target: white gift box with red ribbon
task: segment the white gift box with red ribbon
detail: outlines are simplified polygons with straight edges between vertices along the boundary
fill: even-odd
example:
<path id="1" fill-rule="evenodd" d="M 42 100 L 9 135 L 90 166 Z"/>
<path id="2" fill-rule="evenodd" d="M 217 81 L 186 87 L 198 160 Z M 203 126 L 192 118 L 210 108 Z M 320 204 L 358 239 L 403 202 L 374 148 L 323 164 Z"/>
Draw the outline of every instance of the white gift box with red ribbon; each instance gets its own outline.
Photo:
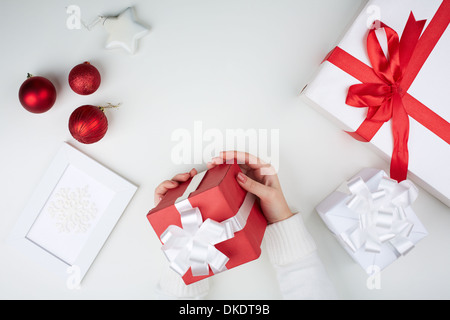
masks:
<path id="1" fill-rule="evenodd" d="M 405 0 L 398 1 L 380 0 L 370 0 L 355 19 L 336 46 L 324 60 L 314 78 L 302 92 L 302 96 L 308 104 L 314 107 L 336 123 L 339 127 L 364 141 L 369 140 L 368 145 L 386 160 L 393 162 L 393 156 L 401 154 L 395 151 L 396 146 L 400 149 L 407 147 L 408 155 L 397 162 L 407 166 L 409 179 L 450 207 L 450 171 L 448 167 L 450 160 L 450 110 L 448 102 L 448 76 L 450 69 L 448 58 L 450 47 L 450 0 L 429 0 L 425 1 Z M 379 45 L 382 49 L 381 58 L 388 57 L 389 65 L 384 71 L 397 70 L 394 66 L 397 60 L 392 58 L 396 43 L 391 37 L 389 42 L 385 27 L 379 28 L 385 24 L 394 30 L 406 46 L 398 47 L 399 53 L 403 57 L 404 49 L 414 42 L 408 36 L 407 27 L 412 19 L 412 25 L 420 25 L 423 29 L 407 63 L 397 75 L 397 83 L 391 86 L 392 92 L 386 94 L 383 104 L 396 101 L 390 120 L 384 122 L 372 113 L 379 104 L 367 101 L 369 96 L 376 98 L 376 94 L 369 95 L 361 89 L 361 85 L 386 84 L 379 76 L 380 72 L 372 60 L 376 46 L 371 41 L 369 46 L 369 36 L 374 26 Z M 352 95 L 351 103 L 347 104 L 351 87 L 361 90 L 359 96 Z M 366 101 L 372 108 L 361 107 L 363 103 L 355 107 L 355 100 Z M 378 121 L 382 126 L 376 130 L 367 124 L 373 125 Z M 394 97 L 396 91 L 401 97 L 401 105 Z M 398 134 L 402 130 L 406 130 L 409 134 Z M 399 110 L 405 110 L 407 115 L 402 114 Z M 384 96 L 380 91 L 378 100 Z M 402 120 L 394 121 L 400 115 Z M 365 136 L 359 135 L 364 130 Z"/>

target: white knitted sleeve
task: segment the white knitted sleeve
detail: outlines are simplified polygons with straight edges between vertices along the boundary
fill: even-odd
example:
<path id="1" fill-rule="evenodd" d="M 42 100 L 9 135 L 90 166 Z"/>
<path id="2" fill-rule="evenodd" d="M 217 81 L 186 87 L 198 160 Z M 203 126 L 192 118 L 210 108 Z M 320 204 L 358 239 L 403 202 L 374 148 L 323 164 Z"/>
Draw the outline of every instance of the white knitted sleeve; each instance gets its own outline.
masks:
<path id="1" fill-rule="evenodd" d="M 334 287 L 330 281 L 321 261 L 317 253 L 315 242 L 305 226 L 300 214 L 296 214 L 290 218 L 270 225 L 268 226 L 264 237 L 269 258 L 275 269 L 281 292 L 284 299 L 337 299 Z"/>

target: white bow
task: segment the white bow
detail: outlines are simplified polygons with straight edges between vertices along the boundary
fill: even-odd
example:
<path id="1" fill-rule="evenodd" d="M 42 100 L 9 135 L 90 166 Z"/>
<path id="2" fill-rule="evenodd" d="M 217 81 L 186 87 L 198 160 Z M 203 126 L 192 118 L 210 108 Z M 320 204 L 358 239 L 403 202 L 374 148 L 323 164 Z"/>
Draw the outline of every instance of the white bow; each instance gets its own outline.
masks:
<path id="1" fill-rule="evenodd" d="M 217 249 L 214 245 L 227 240 L 233 238 L 235 233 L 243 229 L 247 222 L 248 217 L 256 199 L 253 194 L 247 193 L 241 206 L 238 211 L 234 216 L 219 223 L 209 218 L 203 221 L 202 214 L 199 208 L 193 208 L 188 199 L 189 194 L 197 189 L 206 172 L 206 170 L 194 176 L 189 185 L 181 197 L 177 199 L 175 205 L 180 215 L 182 227 L 171 225 L 164 231 L 160 238 L 163 244 L 162 249 L 169 261 L 172 269 L 182 276 L 191 268 L 193 276 L 198 276 L 209 275 L 209 266 L 214 274 L 224 271 L 229 258 Z"/>
<path id="2" fill-rule="evenodd" d="M 382 178 L 375 192 L 371 192 L 369 188 L 361 177 L 357 177 L 346 184 L 352 195 L 347 203 L 347 207 L 356 213 L 359 219 L 357 224 L 339 235 L 346 244 L 354 253 L 363 246 L 365 251 L 377 253 L 381 251 L 382 244 L 388 242 L 396 249 L 399 254 L 403 255 L 410 251 L 414 246 L 414 244 L 408 237 L 413 227 L 413 223 L 407 220 L 403 209 L 410 205 L 417 198 L 418 190 L 413 184 L 406 180 L 400 183 L 386 177 Z"/>
<path id="3" fill-rule="evenodd" d="M 162 249 L 169 261 L 171 268 L 181 275 L 184 275 L 190 267 L 194 276 L 209 275 L 209 266 L 215 274 L 227 269 L 225 265 L 229 260 L 227 256 L 214 247 L 214 245 L 230 238 L 229 232 L 226 231 L 226 226 L 211 219 L 206 219 L 203 223 L 201 212 L 197 207 L 192 209 L 180 212 L 182 228 L 174 225 L 169 226 L 161 236 L 161 240 L 164 244 Z"/>

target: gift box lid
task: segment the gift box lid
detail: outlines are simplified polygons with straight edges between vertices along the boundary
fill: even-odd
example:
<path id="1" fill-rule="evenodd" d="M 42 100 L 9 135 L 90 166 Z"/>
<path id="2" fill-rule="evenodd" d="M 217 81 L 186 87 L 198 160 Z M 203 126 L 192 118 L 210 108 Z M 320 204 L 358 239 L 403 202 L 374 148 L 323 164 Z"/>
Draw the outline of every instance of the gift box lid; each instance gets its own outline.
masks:
<path id="1" fill-rule="evenodd" d="M 214 170 L 208 170 L 196 190 L 191 193 L 190 198 L 209 189 L 219 186 L 231 168 L 231 166 L 221 165 L 214 168 Z M 188 186 L 192 179 L 192 178 L 187 181 L 180 184 L 178 188 L 173 189 L 169 190 L 157 206 L 151 210 L 148 214 L 151 214 L 169 206 L 173 205 L 178 198 L 182 195 Z M 213 172 L 213 174 L 210 173 Z"/>
<path id="2" fill-rule="evenodd" d="M 207 171 L 196 190 L 191 193 L 188 198 L 193 207 L 197 207 L 202 211 L 203 219 L 209 218 L 216 221 L 220 222 L 236 214 L 246 195 L 246 191 L 239 186 L 235 179 L 236 175 L 241 171 L 237 164 L 224 164 L 215 167 Z M 163 220 L 181 226 L 181 221 L 179 218 L 179 214 L 174 205 L 177 199 L 182 196 L 192 179 L 180 184 L 177 188 L 169 190 L 158 205 L 147 213 L 148 218 L 159 237 L 166 227 L 161 224 L 161 219 L 159 215 L 171 214 Z"/>

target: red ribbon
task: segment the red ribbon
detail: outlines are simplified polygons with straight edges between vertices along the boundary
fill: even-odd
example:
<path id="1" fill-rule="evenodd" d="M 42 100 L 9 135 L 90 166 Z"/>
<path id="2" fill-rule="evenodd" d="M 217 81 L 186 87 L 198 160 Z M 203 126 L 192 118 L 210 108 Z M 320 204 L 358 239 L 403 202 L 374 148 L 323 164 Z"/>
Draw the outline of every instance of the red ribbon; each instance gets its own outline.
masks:
<path id="1" fill-rule="evenodd" d="M 385 122 L 391 120 L 394 146 L 391 161 L 390 173 L 392 178 L 400 182 L 406 179 L 408 167 L 408 161 L 409 115 L 445 141 L 450 144 L 450 123 L 445 120 L 407 93 L 412 83 L 447 27 L 450 21 L 450 0 L 444 0 L 422 35 L 421 36 L 426 20 L 416 21 L 412 12 L 410 15 L 400 40 L 395 31 L 381 22 L 375 21 L 376 29 L 383 28 L 386 34 L 389 60 L 385 56 L 375 33 L 375 28 L 370 30 L 367 37 L 367 50 L 372 69 L 337 46 L 326 59 L 363 83 L 349 87 L 346 103 L 352 107 L 368 108 L 367 117 L 355 132 L 349 132 L 353 137 L 361 141 L 369 142 Z"/>

